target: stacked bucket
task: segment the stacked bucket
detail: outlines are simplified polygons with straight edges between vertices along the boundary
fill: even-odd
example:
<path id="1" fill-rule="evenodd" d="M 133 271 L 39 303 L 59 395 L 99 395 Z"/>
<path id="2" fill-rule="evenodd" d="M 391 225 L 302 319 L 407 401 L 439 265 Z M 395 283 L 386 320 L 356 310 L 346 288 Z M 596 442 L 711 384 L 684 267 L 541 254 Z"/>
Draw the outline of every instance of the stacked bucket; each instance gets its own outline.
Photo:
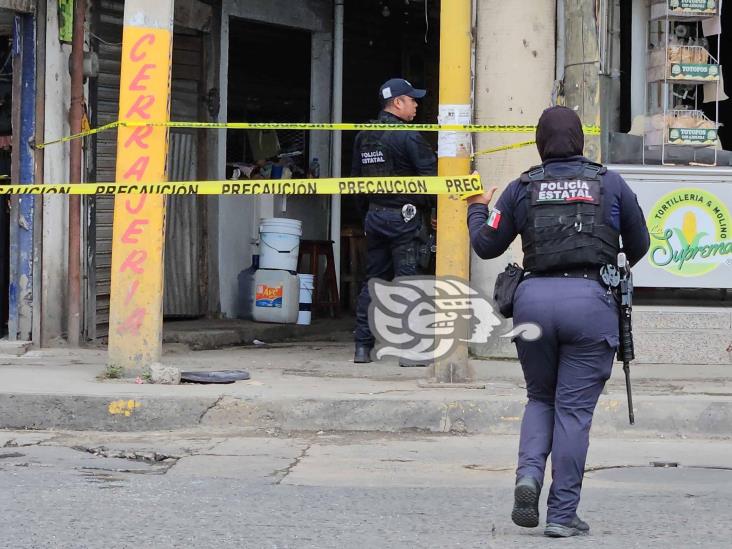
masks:
<path id="1" fill-rule="evenodd" d="M 315 277 L 311 274 L 297 274 L 302 223 L 300 220 L 281 218 L 261 219 L 259 230 L 259 253 L 258 267 L 254 265 L 240 274 L 240 292 L 243 312 L 245 316 L 249 309 L 254 320 L 262 322 L 311 324 L 311 308 Z"/>

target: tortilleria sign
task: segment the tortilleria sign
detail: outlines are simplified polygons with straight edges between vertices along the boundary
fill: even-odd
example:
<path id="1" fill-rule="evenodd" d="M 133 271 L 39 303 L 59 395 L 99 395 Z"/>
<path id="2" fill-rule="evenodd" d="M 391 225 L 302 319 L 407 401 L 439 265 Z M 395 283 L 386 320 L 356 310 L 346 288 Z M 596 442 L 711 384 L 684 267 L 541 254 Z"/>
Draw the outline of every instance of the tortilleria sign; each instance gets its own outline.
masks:
<path id="1" fill-rule="evenodd" d="M 662 196 L 647 213 L 649 231 L 651 235 L 651 246 L 647 259 L 652 267 L 662 269 L 677 277 L 697 277 L 711 272 L 726 264 L 728 268 L 732 263 L 732 241 L 730 237 L 731 217 L 728 209 L 719 197 L 707 190 L 691 187 L 682 187 Z"/>
<path id="2" fill-rule="evenodd" d="M 636 195 L 645 217 L 650 236 L 650 247 L 647 254 L 633 266 L 633 281 L 635 286 L 655 288 L 732 288 L 732 202 L 732 168 L 674 167 L 625 165 L 608 167 L 622 175 Z"/>

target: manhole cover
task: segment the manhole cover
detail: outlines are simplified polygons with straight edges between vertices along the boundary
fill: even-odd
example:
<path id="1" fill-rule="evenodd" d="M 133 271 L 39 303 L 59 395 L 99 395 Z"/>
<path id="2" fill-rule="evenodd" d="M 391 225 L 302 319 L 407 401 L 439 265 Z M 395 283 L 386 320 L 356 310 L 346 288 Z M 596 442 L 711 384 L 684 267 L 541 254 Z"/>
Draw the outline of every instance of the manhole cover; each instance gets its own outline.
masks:
<path id="1" fill-rule="evenodd" d="M 181 382 L 187 383 L 210 384 L 224 384 L 233 383 L 237 381 L 250 379 L 250 374 L 243 370 L 224 370 L 220 371 L 197 371 L 181 372 Z"/>

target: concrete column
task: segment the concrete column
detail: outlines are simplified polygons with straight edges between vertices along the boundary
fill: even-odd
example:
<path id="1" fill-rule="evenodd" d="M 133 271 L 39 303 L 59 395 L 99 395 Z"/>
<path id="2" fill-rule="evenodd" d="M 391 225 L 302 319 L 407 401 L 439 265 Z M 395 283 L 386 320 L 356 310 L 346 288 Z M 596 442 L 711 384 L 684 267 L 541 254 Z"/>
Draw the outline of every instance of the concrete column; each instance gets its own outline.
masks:
<path id="1" fill-rule="evenodd" d="M 647 77 L 646 73 L 647 63 L 647 37 L 649 14 L 649 8 L 645 0 L 633 0 L 632 7 L 632 47 L 631 90 L 631 114 L 633 118 L 646 114 L 646 89 Z"/>
<path id="2" fill-rule="evenodd" d="M 543 109 L 550 106 L 555 70 L 555 0 L 535 0 L 531 2 L 507 2 L 500 0 L 478 0 L 475 90 L 475 124 L 536 124 Z M 476 166 L 483 178 L 484 187 L 499 186 L 499 191 L 494 199 L 494 204 L 507 184 L 531 166 L 541 162 L 534 145 L 476 157 Z M 471 285 L 491 295 L 497 274 L 503 270 L 509 261 L 522 261 L 520 239 L 517 239 L 503 257 L 485 262 L 473 254 L 471 264 Z M 475 142 L 476 151 L 532 139 L 534 135 L 482 133 L 477 135 Z M 499 339 L 485 344 L 472 346 L 471 351 L 480 357 L 514 352 L 504 342 L 503 351 L 498 350 Z"/>
<path id="3" fill-rule="evenodd" d="M 139 374 L 143 368 L 159 360 L 162 353 L 163 273 L 165 197 L 161 195 L 120 196 L 115 199 L 113 238 L 109 342 L 109 366 L 125 369 L 128 375 Z M 143 0 L 127 0 L 125 5 L 120 87 L 119 120 L 133 122 L 169 121 L 174 0 L 160 0 L 154 3 Z M 120 182 L 153 183 L 167 180 L 168 127 L 124 128 L 120 127 L 118 133 L 116 180 Z"/>
<path id="4" fill-rule="evenodd" d="M 41 307 L 43 314 L 41 345 L 46 345 L 52 341 L 61 338 L 66 328 L 65 309 L 67 270 L 68 229 L 68 213 L 66 196 L 42 195 L 43 227 Z M 46 14 L 47 36 L 46 40 L 45 89 L 38 92 L 45 93 L 45 122 L 43 141 L 49 141 L 70 133 L 67 113 L 70 102 L 70 78 L 68 64 L 70 46 L 59 42 L 57 2 L 49 2 Z M 44 183 L 56 183 L 69 181 L 68 149 L 70 144 L 66 143 L 44 148 Z"/>

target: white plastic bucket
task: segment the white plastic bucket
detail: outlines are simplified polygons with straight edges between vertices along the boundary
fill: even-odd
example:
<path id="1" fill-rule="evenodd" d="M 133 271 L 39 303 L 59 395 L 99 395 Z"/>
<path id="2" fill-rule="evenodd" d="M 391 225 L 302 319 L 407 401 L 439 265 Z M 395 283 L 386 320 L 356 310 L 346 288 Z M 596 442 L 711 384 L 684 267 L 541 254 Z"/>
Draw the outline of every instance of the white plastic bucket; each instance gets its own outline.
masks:
<path id="1" fill-rule="evenodd" d="M 311 325 L 311 315 L 314 287 L 314 275 L 310 274 L 299 274 L 300 283 L 299 306 L 299 312 L 297 322 L 300 325 Z"/>
<path id="2" fill-rule="evenodd" d="M 260 269 L 273 269 L 293 271 L 297 271 L 300 239 L 302 232 L 302 222 L 299 220 L 283 218 L 267 218 L 260 221 Z"/>

